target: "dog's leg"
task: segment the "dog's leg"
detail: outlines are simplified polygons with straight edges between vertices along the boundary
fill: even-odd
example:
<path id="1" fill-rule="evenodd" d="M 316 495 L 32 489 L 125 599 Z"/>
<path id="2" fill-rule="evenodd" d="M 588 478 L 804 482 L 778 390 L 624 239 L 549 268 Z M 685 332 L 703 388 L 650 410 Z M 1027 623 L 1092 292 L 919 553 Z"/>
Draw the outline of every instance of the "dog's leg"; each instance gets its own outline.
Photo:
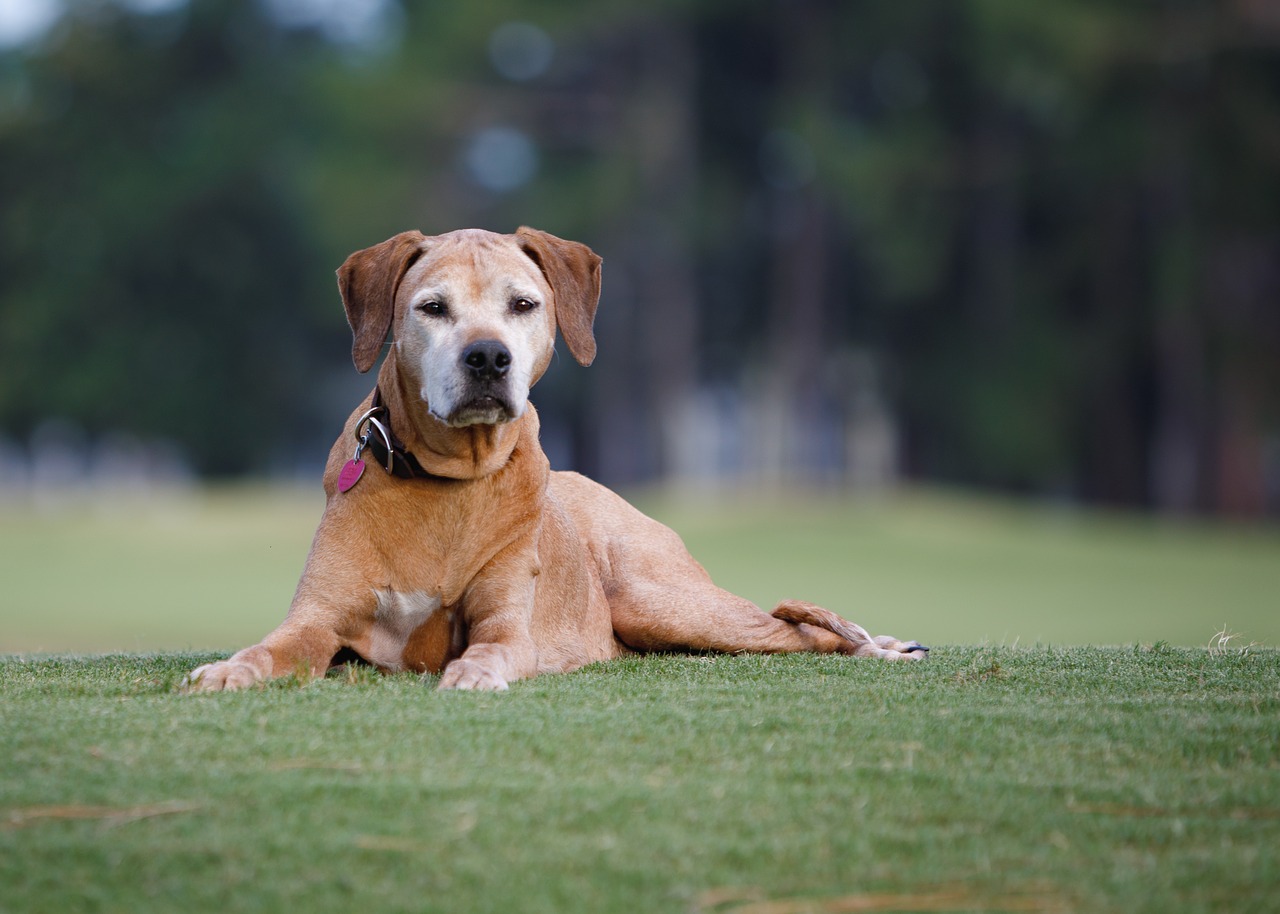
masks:
<path id="1" fill-rule="evenodd" d="M 538 651 L 530 628 L 534 604 L 537 561 L 536 554 L 527 544 L 518 544 L 503 551 L 477 576 L 462 599 L 468 644 L 462 655 L 448 664 L 443 671 L 438 688 L 444 690 L 506 690 L 510 682 L 533 675 L 538 671 Z"/>
<path id="2" fill-rule="evenodd" d="M 527 631 L 521 633 L 518 626 L 512 626 L 503 631 L 495 631 L 493 625 L 484 625 L 479 633 L 473 628 L 471 633 L 486 640 L 472 643 L 463 654 L 445 667 L 438 686 L 442 690 L 478 690 L 499 691 L 507 689 L 509 682 L 533 675 L 537 670 L 537 649 Z"/>
<path id="3" fill-rule="evenodd" d="M 241 689 L 269 679 L 295 673 L 311 677 L 323 675 L 332 659 L 341 646 L 339 638 L 330 625 L 299 622 L 297 613 L 291 613 L 290 618 L 258 644 L 239 651 L 227 660 L 203 665 L 192 671 L 187 679 L 191 689 L 197 691 L 216 691 Z"/>
<path id="4" fill-rule="evenodd" d="M 903 642 L 891 636 L 872 637 L 860 626 L 814 604 L 796 600 L 783 600 L 772 612 L 772 617 L 800 625 L 814 625 L 836 634 L 855 647 L 852 653 L 856 656 L 876 657 L 887 660 L 920 659 L 926 656 L 929 649 L 915 641 Z"/>
<path id="5" fill-rule="evenodd" d="M 343 647 L 353 647 L 361 644 L 373 622 L 376 609 L 376 596 L 366 583 L 373 575 L 355 561 L 335 561 L 333 556 L 343 554 L 334 544 L 333 526 L 322 522 L 286 619 L 258 644 L 241 650 L 227 660 L 201 666 L 187 676 L 189 687 L 195 691 L 215 691 L 241 689 L 269 679 L 294 674 L 313 677 L 323 675 L 337 652 Z"/>
<path id="6" fill-rule="evenodd" d="M 610 599 L 614 622 L 619 638 L 630 647 L 642 650 L 711 650 L 730 653 L 745 652 L 770 653 L 806 652 L 835 653 L 892 660 L 922 659 L 928 650 L 914 642 L 900 642 L 890 637 L 872 638 L 863 628 L 820 607 L 799 601 L 784 601 L 769 615 L 750 602 L 718 588 L 708 581 L 693 587 L 631 582 L 628 586 L 625 600 Z"/>

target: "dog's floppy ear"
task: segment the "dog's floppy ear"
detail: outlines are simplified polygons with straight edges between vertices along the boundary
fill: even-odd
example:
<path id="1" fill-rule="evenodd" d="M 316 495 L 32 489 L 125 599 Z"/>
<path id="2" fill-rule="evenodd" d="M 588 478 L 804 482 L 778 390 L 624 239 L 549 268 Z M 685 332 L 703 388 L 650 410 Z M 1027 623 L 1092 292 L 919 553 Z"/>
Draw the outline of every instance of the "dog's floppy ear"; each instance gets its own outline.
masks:
<path id="1" fill-rule="evenodd" d="M 584 244 L 565 240 L 536 229 L 521 226 L 515 234 L 524 252 L 537 263 L 554 293 L 556 320 L 561 334 L 574 358 L 583 366 L 590 365 L 597 353 L 592 328 L 600 293 L 602 259 Z"/>
<path id="2" fill-rule="evenodd" d="M 377 245 L 351 254 L 337 271 L 339 287 L 348 321 L 353 333 L 352 357 L 358 372 L 365 373 L 374 365 L 390 329 L 393 317 L 395 296 L 400 282 L 411 265 L 424 250 L 425 236 L 416 230 L 399 234 Z"/>

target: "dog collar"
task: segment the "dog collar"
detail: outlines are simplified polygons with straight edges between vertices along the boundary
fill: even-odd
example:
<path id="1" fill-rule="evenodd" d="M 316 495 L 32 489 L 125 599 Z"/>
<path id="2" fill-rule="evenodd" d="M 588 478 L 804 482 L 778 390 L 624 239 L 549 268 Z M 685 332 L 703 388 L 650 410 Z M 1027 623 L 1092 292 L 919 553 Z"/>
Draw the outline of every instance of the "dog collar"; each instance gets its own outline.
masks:
<path id="1" fill-rule="evenodd" d="M 356 484 L 363 473 L 365 465 L 361 455 L 367 449 L 388 474 L 403 479 L 445 479 L 427 471 L 395 435 L 392 429 L 389 412 L 384 404 L 380 388 L 375 386 L 370 406 L 357 421 L 354 432 L 357 442 L 354 456 L 341 470 L 338 485 L 339 491 L 346 492 Z"/>

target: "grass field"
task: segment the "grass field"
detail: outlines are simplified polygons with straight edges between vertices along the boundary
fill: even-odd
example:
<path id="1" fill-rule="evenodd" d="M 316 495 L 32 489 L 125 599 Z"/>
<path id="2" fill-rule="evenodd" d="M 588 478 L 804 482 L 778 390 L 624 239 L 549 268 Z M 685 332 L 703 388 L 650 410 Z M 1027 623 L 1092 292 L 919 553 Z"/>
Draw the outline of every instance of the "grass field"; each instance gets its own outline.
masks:
<path id="1" fill-rule="evenodd" d="M 506 694 L 438 694 L 417 679 L 346 667 L 317 682 L 284 681 L 241 694 L 186 695 L 183 673 L 258 638 L 283 617 L 322 504 L 314 493 L 236 488 L 142 502 L 117 499 L 52 510 L 0 505 L 0 912 L 196 911 L 689 912 L 696 914 L 848 914 L 861 911 L 1034 912 L 1274 912 L 1280 903 L 1280 536 L 1274 528 L 1166 523 L 922 492 L 871 502 L 809 497 L 720 502 L 654 497 L 639 501 L 674 526 L 721 583 L 766 605 L 789 594 L 821 602 L 870 627 L 934 645 L 927 663 L 893 665 L 834 657 L 649 656 L 518 683 Z"/>
<path id="2" fill-rule="evenodd" d="M 806 497 L 702 500 L 653 497 L 638 499 L 647 510 L 674 526 L 719 583 L 770 608 L 779 598 L 796 597 L 821 603 L 873 630 L 934 644 L 1145 644 L 1204 645 L 1224 627 L 1261 645 L 1280 646 L 1280 528 L 1167 522 L 1131 516 L 1036 508 L 1016 503 L 932 493 L 907 493 L 882 500 Z M 0 652 L 205 649 L 231 649 L 256 641 L 284 616 L 323 504 L 319 491 L 242 488 L 147 500 L 108 499 L 85 506 L 39 511 L 20 505 L 0 503 Z"/>
<path id="3" fill-rule="evenodd" d="M 288 681 L 244 693 L 185 696 L 178 688 L 184 670 L 212 656 L 206 653 L 0 660 L 0 887 L 0 911 L 80 911 L 701 912 L 712 914 L 891 911 L 1008 912 L 1274 912 L 1280 901 L 1280 651 L 1182 649 L 1159 645 L 1148 648 L 938 648 L 927 663 L 893 665 L 826 656 L 645 656 L 523 682 L 500 694 L 437 694 L 409 675 L 386 677 L 351 668 L 306 685 Z"/>

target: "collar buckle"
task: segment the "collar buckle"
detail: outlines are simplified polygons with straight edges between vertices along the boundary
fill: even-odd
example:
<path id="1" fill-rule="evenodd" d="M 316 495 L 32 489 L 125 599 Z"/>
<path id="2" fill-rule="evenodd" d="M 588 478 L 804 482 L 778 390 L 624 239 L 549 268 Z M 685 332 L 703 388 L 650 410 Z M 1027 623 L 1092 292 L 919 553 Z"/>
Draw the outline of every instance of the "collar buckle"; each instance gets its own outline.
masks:
<path id="1" fill-rule="evenodd" d="M 354 434 L 358 442 L 353 459 L 358 460 L 362 452 L 369 444 L 371 434 L 376 431 L 385 448 L 386 456 L 385 470 L 389 474 L 393 473 L 395 452 L 390 433 L 386 426 L 375 415 L 385 411 L 385 407 L 378 405 L 366 411 L 358 420 L 355 427 Z"/>

